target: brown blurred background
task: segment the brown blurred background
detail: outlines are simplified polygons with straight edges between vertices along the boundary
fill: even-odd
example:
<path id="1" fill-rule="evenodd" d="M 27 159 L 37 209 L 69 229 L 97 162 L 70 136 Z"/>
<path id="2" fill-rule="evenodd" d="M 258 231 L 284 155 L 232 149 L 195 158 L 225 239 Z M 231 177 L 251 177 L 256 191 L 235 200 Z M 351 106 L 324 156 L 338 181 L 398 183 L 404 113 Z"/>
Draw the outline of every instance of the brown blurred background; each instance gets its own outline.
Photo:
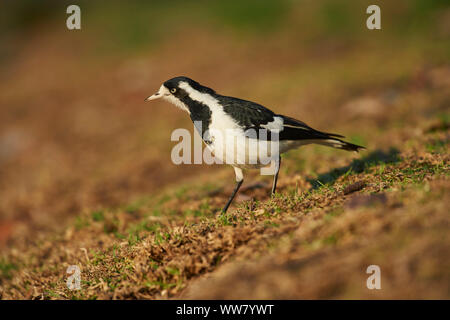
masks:
<path id="1" fill-rule="evenodd" d="M 174 76 L 186 75 L 222 93 L 259 102 L 275 110 L 301 119 L 319 129 L 332 131 L 337 128 L 354 142 L 366 143 L 375 130 L 402 125 L 398 116 L 390 118 L 392 110 L 372 105 L 378 101 L 363 100 L 375 93 L 387 101 L 396 97 L 396 87 L 420 85 L 423 71 L 448 63 L 450 52 L 450 9 L 446 0 L 428 0 L 376 1 L 381 8 L 382 30 L 367 30 L 365 9 L 375 1 L 291 0 L 213 1 L 76 1 L 81 8 L 81 30 L 68 30 L 66 8 L 74 1 L 2 1 L 0 15 L 0 240 L 3 245 L 16 233 L 57 227 L 68 218 L 88 208 L 116 206 L 172 183 L 177 183 L 195 175 L 209 176 L 227 168 L 204 166 L 174 166 L 170 160 L 172 129 L 183 127 L 193 130 L 188 116 L 164 102 L 144 103 L 143 99 L 157 90 L 162 82 Z M 445 104 L 423 108 L 421 116 L 427 117 L 427 111 L 445 112 Z M 402 111 L 405 115 L 416 111 L 406 108 Z"/>

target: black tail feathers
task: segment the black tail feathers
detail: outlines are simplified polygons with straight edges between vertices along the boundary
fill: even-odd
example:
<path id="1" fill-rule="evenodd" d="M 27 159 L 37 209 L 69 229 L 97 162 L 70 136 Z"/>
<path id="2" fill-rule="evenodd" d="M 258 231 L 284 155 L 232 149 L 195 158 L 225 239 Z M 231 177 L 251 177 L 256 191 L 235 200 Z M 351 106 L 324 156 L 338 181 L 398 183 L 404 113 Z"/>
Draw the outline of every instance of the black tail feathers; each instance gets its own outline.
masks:
<path id="1" fill-rule="evenodd" d="M 366 149 L 365 147 L 354 144 L 348 142 L 342 141 L 344 143 L 341 148 L 342 149 L 349 151 L 354 151 L 359 152 L 360 149 Z"/>
<path id="2" fill-rule="evenodd" d="M 359 152 L 360 149 L 365 149 L 365 147 L 354 144 L 336 138 L 332 138 L 328 139 L 322 140 L 324 142 L 319 144 L 321 144 L 340 149 L 350 151 L 354 151 Z"/>

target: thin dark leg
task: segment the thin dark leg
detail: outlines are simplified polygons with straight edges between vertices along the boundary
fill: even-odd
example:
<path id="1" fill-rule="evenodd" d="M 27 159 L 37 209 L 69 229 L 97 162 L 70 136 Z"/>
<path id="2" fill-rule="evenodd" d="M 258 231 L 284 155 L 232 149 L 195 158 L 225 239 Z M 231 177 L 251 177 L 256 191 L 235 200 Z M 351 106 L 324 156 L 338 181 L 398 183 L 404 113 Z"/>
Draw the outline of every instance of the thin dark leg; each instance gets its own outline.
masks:
<path id="1" fill-rule="evenodd" d="M 274 176 L 273 184 L 271 194 L 273 195 L 275 193 L 278 177 L 280 167 L 281 163 L 281 157 L 279 157 L 277 165 L 276 172 Z"/>
<path id="2" fill-rule="evenodd" d="M 234 190 L 227 203 L 223 209 L 222 210 L 223 213 L 227 213 L 225 212 L 229 209 L 228 208 L 232 202 L 236 194 L 241 186 L 243 182 L 243 180 L 237 182 Z"/>

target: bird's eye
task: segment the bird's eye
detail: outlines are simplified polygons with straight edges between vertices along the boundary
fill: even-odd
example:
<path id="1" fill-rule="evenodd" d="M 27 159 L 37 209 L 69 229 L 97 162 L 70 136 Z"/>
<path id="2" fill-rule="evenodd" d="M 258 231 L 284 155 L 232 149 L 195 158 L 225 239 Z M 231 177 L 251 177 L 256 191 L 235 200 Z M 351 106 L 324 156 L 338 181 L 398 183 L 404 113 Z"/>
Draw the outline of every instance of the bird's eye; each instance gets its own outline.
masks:
<path id="1" fill-rule="evenodd" d="M 174 88 L 170 89 L 171 94 L 172 93 L 175 93 L 176 92 L 176 88 Z"/>

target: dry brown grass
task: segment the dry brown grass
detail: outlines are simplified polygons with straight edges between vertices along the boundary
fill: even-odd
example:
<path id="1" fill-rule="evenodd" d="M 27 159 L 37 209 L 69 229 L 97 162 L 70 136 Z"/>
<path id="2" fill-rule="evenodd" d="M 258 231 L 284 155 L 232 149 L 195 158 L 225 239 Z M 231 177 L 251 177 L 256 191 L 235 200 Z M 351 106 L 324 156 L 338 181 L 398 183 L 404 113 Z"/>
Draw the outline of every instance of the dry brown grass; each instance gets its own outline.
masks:
<path id="1" fill-rule="evenodd" d="M 401 152 L 389 163 L 363 167 L 363 172 L 339 176 L 333 183 L 307 192 L 309 183 L 299 176 L 283 177 L 279 196 L 269 200 L 262 190 L 248 190 L 262 201 L 248 200 L 227 215 L 215 215 L 219 206 L 226 199 L 226 193 L 198 188 L 182 189 L 120 210 L 107 210 L 83 215 L 61 232 L 19 242 L 7 254 L 5 259 L 15 267 L 2 274 L 2 298 L 38 299 L 43 298 L 95 298 L 102 299 L 187 297 L 194 298 L 442 298 L 448 297 L 448 195 L 448 153 L 415 150 Z M 383 290 L 375 292 L 365 289 L 365 268 L 373 263 L 381 266 Z M 71 291 L 66 288 L 64 271 L 70 264 L 77 264 L 82 270 L 82 291 Z M 440 141 L 447 133 L 439 132 L 420 136 L 421 141 Z M 365 185 L 361 190 L 344 195 L 346 187 L 364 180 Z M 159 208 L 150 215 L 148 209 Z M 233 283 L 233 290 L 229 290 L 229 283 Z M 211 192 L 219 194 L 208 198 Z"/>

